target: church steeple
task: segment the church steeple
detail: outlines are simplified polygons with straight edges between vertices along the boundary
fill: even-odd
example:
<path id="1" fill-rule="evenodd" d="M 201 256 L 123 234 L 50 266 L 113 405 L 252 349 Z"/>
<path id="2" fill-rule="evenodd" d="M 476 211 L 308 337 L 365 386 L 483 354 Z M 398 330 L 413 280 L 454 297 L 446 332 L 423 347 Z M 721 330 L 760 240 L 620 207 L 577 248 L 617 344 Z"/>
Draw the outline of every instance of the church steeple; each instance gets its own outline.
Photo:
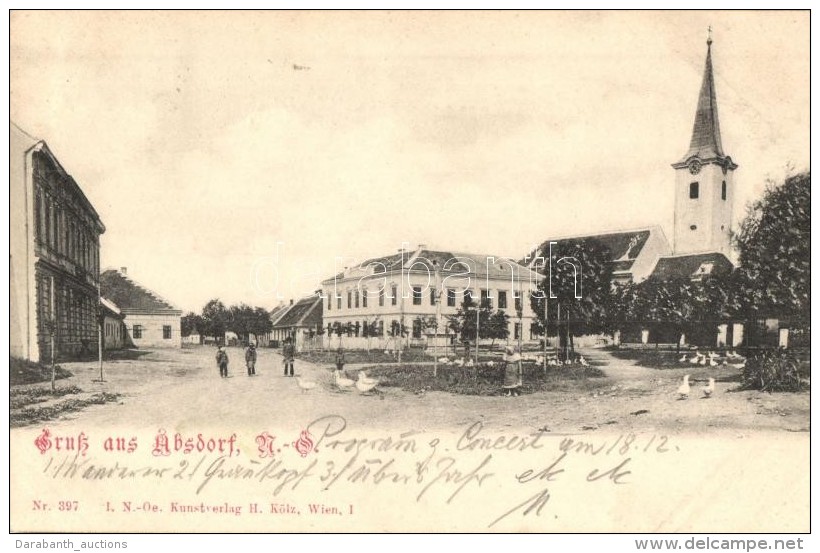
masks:
<path id="1" fill-rule="evenodd" d="M 689 149 L 685 158 L 695 155 L 703 159 L 714 157 L 723 157 L 718 113 L 711 55 L 711 47 L 712 41 L 711 35 L 707 41 L 707 54 L 703 78 L 701 86 Z"/>
<path id="2" fill-rule="evenodd" d="M 688 151 L 673 167 L 676 173 L 674 249 L 676 253 L 692 253 L 702 251 L 718 251 L 728 255 L 731 250 L 730 236 L 732 219 L 732 208 L 734 192 L 733 177 L 734 170 L 738 167 L 724 151 L 721 139 L 711 51 L 712 40 L 710 28 L 704 72 Z"/>

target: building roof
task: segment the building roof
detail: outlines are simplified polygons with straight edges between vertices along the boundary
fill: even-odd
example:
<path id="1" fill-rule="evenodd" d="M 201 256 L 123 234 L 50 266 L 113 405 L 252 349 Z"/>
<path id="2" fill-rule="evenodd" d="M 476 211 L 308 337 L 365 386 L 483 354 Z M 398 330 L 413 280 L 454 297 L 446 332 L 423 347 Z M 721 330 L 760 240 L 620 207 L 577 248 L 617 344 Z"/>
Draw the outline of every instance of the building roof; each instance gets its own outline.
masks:
<path id="1" fill-rule="evenodd" d="M 327 284 L 347 278 L 360 278 L 364 276 L 386 274 L 402 270 L 409 272 L 426 272 L 432 276 L 437 270 L 441 276 L 464 274 L 466 269 L 471 275 L 479 278 L 502 279 L 510 279 L 511 269 L 516 269 L 523 278 L 531 274 L 540 278 L 537 272 L 510 258 L 503 256 L 428 249 L 420 245 L 416 250 L 402 252 L 386 256 L 371 258 L 323 282 Z"/>
<path id="2" fill-rule="evenodd" d="M 131 310 L 182 313 L 176 307 L 152 291 L 140 285 L 118 270 L 110 269 L 100 274 L 100 284 L 101 294 L 116 304 L 124 312 Z"/>
<path id="3" fill-rule="evenodd" d="M 104 311 L 108 311 L 109 314 L 117 317 L 122 318 L 123 316 L 118 306 L 113 302 L 104 297 L 100 297 L 100 303 Z"/>
<path id="4" fill-rule="evenodd" d="M 610 252 L 610 259 L 614 273 L 628 273 L 649 239 L 650 235 L 654 232 L 660 232 L 659 227 L 649 227 L 645 228 L 626 231 L 617 231 L 598 234 L 573 236 L 545 240 L 535 251 L 531 252 L 522 262 L 526 261 L 531 264 L 537 256 L 538 252 L 549 248 L 549 242 L 557 242 L 560 246 L 590 241 L 596 241 Z"/>
<path id="5" fill-rule="evenodd" d="M 11 157 L 19 156 L 23 157 L 33 150 L 41 153 L 50 160 L 57 172 L 65 178 L 64 183 L 68 186 L 94 219 L 100 233 L 105 233 L 105 227 L 101 220 L 99 215 L 78 184 L 61 164 L 44 140 L 33 137 L 14 122 L 10 120 L 10 153 Z"/>
<path id="6" fill-rule="evenodd" d="M 737 167 L 725 153 L 722 146 L 711 54 L 711 46 L 712 42 L 711 37 L 707 41 L 707 53 L 702 83 L 698 100 L 689 149 L 676 166 L 684 164 L 694 157 L 704 160 L 716 159 L 727 164 L 733 168 Z"/>
<path id="7" fill-rule="evenodd" d="M 700 280 L 705 277 L 729 273 L 733 268 L 733 264 L 724 254 L 717 252 L 706 252 L 702 253 L 678 255 L 660 257 L 652 273 L 650 278 L 665 280 L 676 278 L 689 278 L 695 280 Z"/>
<path id="8" fill-rule="evenodd" d="M 286 309 L 282 315 L 273 324 L 274 329 L 301 327 L 314 327 L 322 325 L 323 298 L 315 293 L 300 300 Z"/>

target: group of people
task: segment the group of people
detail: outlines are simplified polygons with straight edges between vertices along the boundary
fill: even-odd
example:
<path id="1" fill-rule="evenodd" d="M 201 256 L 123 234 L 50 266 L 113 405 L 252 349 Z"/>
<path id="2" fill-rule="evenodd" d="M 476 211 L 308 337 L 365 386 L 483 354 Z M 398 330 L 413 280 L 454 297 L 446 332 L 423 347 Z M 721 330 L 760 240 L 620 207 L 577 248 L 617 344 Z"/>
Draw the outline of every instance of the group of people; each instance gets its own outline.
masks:
<path id="1" fill-rule="evenodd" d="M 294 377 L 294 368 L 295 348 L 291 338 L 287 338 L 284 343 L 282 350 L 284 372 L 284 376 L 289 377 Z M 245 350 L 245 360 L 248 376 L 256 376 L 256 372 L 257 352 L 255 343 L 251 342 Z M 224 346 L 219 345 L 216 354 L 216 361 L 221 378 L 227 378 L 228 374 L 229 358 Z"/>

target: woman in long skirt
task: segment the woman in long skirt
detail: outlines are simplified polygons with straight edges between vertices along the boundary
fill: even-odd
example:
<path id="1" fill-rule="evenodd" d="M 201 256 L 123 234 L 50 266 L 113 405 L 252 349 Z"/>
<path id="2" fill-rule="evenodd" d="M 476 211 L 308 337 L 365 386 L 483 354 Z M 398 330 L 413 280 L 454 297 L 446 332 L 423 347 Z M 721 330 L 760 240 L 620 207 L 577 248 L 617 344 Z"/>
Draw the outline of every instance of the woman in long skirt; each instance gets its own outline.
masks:
<path id="1" fill-rule="evenodd" d="M 505 350 L 504 360 L 505 364 L 504 380 L 502 388 L 506 391 L 506 396 L 519 396 L 522 383 L 521 356 L 512 346 L 508 346 Z"/>

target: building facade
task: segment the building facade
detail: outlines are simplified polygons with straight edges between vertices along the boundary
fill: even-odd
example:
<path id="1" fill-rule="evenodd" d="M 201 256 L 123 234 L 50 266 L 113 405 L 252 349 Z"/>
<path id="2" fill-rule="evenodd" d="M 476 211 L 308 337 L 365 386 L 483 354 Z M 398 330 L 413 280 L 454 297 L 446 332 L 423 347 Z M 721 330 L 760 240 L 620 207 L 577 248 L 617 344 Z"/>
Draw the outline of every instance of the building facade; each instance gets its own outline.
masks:
<path id="1" fill-rule="evenodd" d="M 101 296 L 100 304 L 103 321 L 102 331 L 103 341 L 103 350 L 111 350 L 122 349 L 128 345 L 126 328 L 124 322 L 124 317 L 120 309 L 111 301 Z"/>
<path id="2" fill-rule="evenodd" d="M 100 282 L 102 293 L 105 297 L 116 303 L 123 315 L 127 334 L 126 339 L 130 346 L 140 348 L 178 348 L 182 346 L 181 323 L 182 312 L 160 296 L 135 282 L 127 275 L 127 269 L 123 267 L 119 270 L 109 269 L 100 274 Z"/>
<path id="3" fill-rule="evenodd" d="M 10 134 L 10 355 L 34 361 L 64 360 L 94 353 L 98 347 L 98 327 L 100 236 L 106 229 L 96 211 L 76 182 L 63 167 L 44 141 L 32 137 L 11 122 Z"/>
<path id="4" fill-rule="evenodd" d="M 344 328 L 343 337 L 346 343 L 361 346 L 376 337 L 379 348 L 388 342 L 422 345 L 453 343 L 454 337 L 448 327 L 447 317 L 456 313 L 467 295 L 476 303 L 488 302 L 494 311 L 500 310 L 509 316 L 509 341 L 538 339 L 532 328 L 533 318 L 529 299 L 542 277 L 536 272 L 506 257 L 434 250 L 421 245 L 415 250 L 401 250 L 396 254 L 370 259 L 323 282 L 321 296 L 324 303 L 323 321 L 328 342 L 332 344 L 338 328 Z"/>

